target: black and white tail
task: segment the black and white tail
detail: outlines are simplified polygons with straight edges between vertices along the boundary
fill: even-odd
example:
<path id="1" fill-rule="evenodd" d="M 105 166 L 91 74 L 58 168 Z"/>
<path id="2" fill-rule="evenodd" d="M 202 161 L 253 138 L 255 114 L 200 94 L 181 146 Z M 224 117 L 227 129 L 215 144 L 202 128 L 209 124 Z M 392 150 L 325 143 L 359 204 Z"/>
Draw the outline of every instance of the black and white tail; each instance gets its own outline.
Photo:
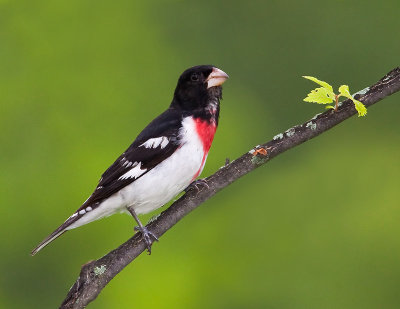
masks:
<path id="1" fill-rule="evenodd" d="M 78 218 L 79 217 L 75 216 L 69 218 L 60 226 L 46 238 L 33 250 L 32 249 L 31 255 L 33 256 L 43 248 L 58 237 L 62 235 L 65 231 L 66 232 L 68 227 L 78 219 Z"/>

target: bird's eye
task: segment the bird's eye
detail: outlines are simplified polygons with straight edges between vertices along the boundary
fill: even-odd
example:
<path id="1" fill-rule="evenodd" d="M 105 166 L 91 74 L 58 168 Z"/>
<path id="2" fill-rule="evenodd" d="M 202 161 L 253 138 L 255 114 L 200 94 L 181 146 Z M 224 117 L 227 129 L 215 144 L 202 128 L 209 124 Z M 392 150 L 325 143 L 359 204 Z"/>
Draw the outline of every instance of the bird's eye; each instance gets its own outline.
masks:
<path id="1" fill-rule="evenodd" d="M 191 81 L 197 82 L 198 80 L 199 82 L 199 75 L 197 73 L 193 73 L 191 76 Z"/>

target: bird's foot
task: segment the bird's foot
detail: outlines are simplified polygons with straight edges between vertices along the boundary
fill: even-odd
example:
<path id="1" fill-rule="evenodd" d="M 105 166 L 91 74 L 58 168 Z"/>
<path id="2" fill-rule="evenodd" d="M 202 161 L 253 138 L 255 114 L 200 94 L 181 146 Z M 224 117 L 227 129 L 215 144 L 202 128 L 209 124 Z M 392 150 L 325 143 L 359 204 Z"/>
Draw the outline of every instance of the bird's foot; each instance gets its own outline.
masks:
<path id="1" fill-rule="evenodd" d="M 188 191 L 196 189 L 198 191 L 200 191 L 199 187 L 202 186 L 207 187 L 205 188 L 209 189 L 209 186 L 206 180 L 204 179 L 198 179 L 194 181 L 184 190 L 187 194 Z"/>
<path id="2" fill-rule="evenodd" d="M 158 241 L 158 239 L 156 235 L 150 231 L 144 226 L 140 227 L 141 226 L 135 226 L 134 230 L 140 232 L 142 235 L 143 240 L 145 241 L 149 256 L 151 253 L 151 247 L 154 240 L 157 241 Z"/>

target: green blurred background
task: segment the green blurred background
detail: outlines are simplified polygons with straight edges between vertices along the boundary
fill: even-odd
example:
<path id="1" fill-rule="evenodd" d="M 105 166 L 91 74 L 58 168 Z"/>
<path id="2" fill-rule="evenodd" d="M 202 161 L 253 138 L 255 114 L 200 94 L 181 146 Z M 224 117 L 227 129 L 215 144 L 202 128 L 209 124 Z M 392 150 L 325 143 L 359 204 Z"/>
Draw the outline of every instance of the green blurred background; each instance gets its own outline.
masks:
<path id="1" fill-rule="evenodd" d="M 225 83 L 220 123 L 203 176 L 211 175 L 229 158 L 233 159 L 290 127 L 303 122 L 324 108 L 301 101 L 314 85 L 300 75 L 314 75 L 335 85 L 348 84 L 353 92 L 373 83 L 400 63 L 399 18 L 399 1 L 222 1 L 14 1 L 0 0 L 0 89 L 1 201 L 0 308 L 57 308 L 78 275 L 81 265 L 92 259 L 97 259 L 129 238 L 133 231 L 133 220 L 125 215 L 116 215 L 69 232 L 34 257 L 29 256 L 30 250 L 77 209 L 93 190 L 101 174 L 132 141 L 145 125 L 169 105 L 178 76 L 183 70 L 193 65 L 213 63 L 232 77 Z M 400 303 L 400 165 L 399 93 L 368 109 L 368 117 L 351 119 L 317 138 L 284 154 L 225 189 L 183 220 L 154 245 L 152 256 L 143 255 L 118 275 L 89 308 L 400 308 Z M 147 221 L 154 213 L 142 218 Z"/>

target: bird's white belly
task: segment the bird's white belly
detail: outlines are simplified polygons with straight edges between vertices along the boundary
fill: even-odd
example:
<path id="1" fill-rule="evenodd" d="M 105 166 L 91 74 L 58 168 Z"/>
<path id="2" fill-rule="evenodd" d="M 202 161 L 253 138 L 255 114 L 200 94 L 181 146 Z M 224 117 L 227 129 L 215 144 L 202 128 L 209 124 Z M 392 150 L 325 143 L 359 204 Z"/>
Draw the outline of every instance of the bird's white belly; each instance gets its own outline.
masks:
<path id="1" fill-rule="evenodd" d="M 201 168 L 204 153 L 202 143 L 195 138 L 195 142 L 188 142 L 178 149 L 167 159 L 131 184 L 123 189 L 118 193 L 128 206 L 133 206 L 134 210 L 139 214 L 147 213 L 160 207 L 169 201 L 175 196 L 186 188 L 193 180 L 193 178 Z"/>
<path id="2" fill-rule="evenodd" d="M 127 186 L 111 196 L 71 225 L 66 229 L 72 229 L 90 222 L 113 214 L 119 212 L 126 212 L 128 206 L 132 206 L 137 214 L 143 214 L 154 210 L 162 206 L 168 202 L 179 193 L 183 191 L 201 172 L 204 166 L 207 154 L 205 154 L 202 142 L 197 133 L 195 125 L 192 119 L 189 117 L 183 120 L 180 136 L 181 140 L 181 146 L 174 153 L 151 170 Z"/>

